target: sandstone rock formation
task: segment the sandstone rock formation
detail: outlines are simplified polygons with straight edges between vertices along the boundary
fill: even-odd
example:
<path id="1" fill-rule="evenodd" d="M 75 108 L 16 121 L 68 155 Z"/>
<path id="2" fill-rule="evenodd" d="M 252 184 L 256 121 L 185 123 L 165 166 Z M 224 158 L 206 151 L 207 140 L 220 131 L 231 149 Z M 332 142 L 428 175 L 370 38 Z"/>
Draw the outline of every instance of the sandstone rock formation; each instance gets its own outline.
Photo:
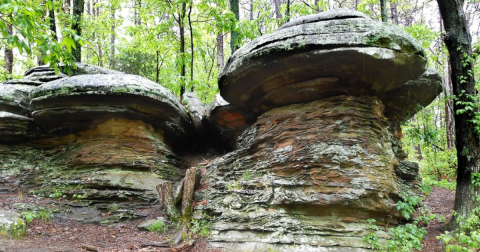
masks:
<path id="1" fill-rule="evenodd" d="M 409 35 L 399 27 L 382 23 L 372 20 L 361 13 L 340 9 L 300 18 L 283 26 L 275 32 L 258 38 L 243 46 L 232 55 L 219 77 L 219 86 L 222 97 L 232 104 L 244 108 L 257 115 L 276 107 L 295 103 L 312 101 L 336 95 L 377 96 L 401 87 L 408 81 L 419 77 L 426 69 L 426 58 L 421 46 Z"/>
<path id="2" fill-rule="evenodd" d="M 202 218 L 204 213 L 214 217 L 210 244 L 233 251 L 364 251 L 371 247 L 361 239 L 371 231 L 365 220 L 375 219 L 377 225 L 387 228 L 398 224 L 403 218 L 395 206 L 402 192 L 415 193 L 419 180 L 417 164 L 406 161 L 400 142 L 402 135 L 400 124 L 415 114 L 421 107 L 429 104 L 442 91 L 440 74 L 426 67 L 425 53 L 414 39 L 398 27 L 374 21 L 361 13 L 347 10 L 335 10 L 293 20 L 274 32 L 251 41 L 232 55 L 219 77 L 220 93 L 206 109 L 195 94 L 186 93 L 181 104 L 170 91 L 155 83 L 140 77 L 79 63 L 73 77 L 44 66 L 28 70 L 23 79 L 0 83 L 0 173 L 22 174 L 24 183 L 34 184 L 47 195 L 53 192 L 79 198 L 78 206 L 94 204 L 99 209 L 106 209 L 109 203 L 139 206 L 156 202 L 157 198 L 167 216 L 188 221 L 189 217 Z M 192 142 L 199 139 L 233 151 L 214 160 L 189 169 L 186 175 L 179 152 L 200 144 Z M 376 232 L 382 244 L 390 237 L 382 228 Z M 135 212 L 122 212 L 115 219 L 139 216 Z M 206 170 L 207 174 L 198 190 L 198 176 Z"/>
<path id="3" fill-rule="evenodd" d="M 221 142 L 222 145 L 235 149 L 236 145 L 236 138 L 249 126 L 254 122 L 252 115 L 245 110 L 237 106 L 227 103 L 218 93 L 214 100 L 210 105 L 207 112 L 211 134 L 216 139 Z"/>
<path id="4" fill-rule="evenodd" d="M 207 167 L 208 172 L 205 182 L 210 188 L 197 193 L 196 198 L 207 202 L 196 206 L 196 210 L 203 210 L 215 217 L 211 244 L 233 251 L 256 251 L 272 249 L 280 251 L 363 251 L 371 246 L 361 238 L 371 232 L 367 219 L 375 219 L 378 225 L 387 227 L 395 225 L 404 218 L 396 209 L 396 202 L 401 199 L 401 192 L 415 193 L 419 181 L 417 164 L 404 161 L 405 156 L 399 143 L 401 132 L 399 124 L 409 118 L 423 106 L 427 105 L 442 91 L 440 75 L 432 70 L 426 70 L 426 55 L 415 40 L 400 28 L 372 20 L 361 13 L 345 10 L 336 10 L 298 19 L 284 25 L 277 31 L 254 40 L 240 48 L 229 60 L 219 77 L 220 94 L 231 104 L 245 109 L 257 117 L 255 123 L 244 131 L 237 139 L 237 150 L 217 159 Z M 382 244 L 390 236 L 382 229 L 376 232 Z"/>
<path id="5" fill-rule="evenodd" d="M 17 169 L 41 167 L 24 173 L 31 175 L 29 181 L 42 187 L 47 195 L 53 190 L 58 190 L 67 195 L 80 195 L 84 202 L 101 204 L 114 201 L 129 203 L 151 203 L 157 200 L 155 186 L 164 181 L 176 181 L 183 176 L 179 160 L 172 148 L 180 148 L 194 133 L 189 116 L 184 108 L 172 93 L 158 84 L 137 76 L 122 74 L 110 74 L 114 71 L 77 63 L 84 75 L 67 76 L 39 85 L 24 85 L 30 81 L 16 81 L 23 84 L 0 84 L 0 143 L 16 143 L 17 145 L 0 145 L 0 160 L 6 160 L 1 165 L 1 170 L 13 171 L 12 166 L 21 166 Z M 38 67 L 26 72 L 26 76 L 51 76 L 53 70 L 45 67 Z M 35 81 L 43 81 L 37 77 Z"/>

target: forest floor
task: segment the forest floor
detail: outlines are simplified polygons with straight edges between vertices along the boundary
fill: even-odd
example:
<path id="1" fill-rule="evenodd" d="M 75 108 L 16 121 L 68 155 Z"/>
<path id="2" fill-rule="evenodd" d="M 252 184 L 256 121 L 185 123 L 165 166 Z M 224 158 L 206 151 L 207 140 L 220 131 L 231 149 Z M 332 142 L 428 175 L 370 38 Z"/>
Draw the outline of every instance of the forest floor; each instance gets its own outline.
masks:
<path id="1" fill-rule="evenodd" d="M 35 219 L 27 225 L 27 235 L 20 239 L 0 237 L 0 252 L 55 252 L 78 251 L 96 251 L 101 252 L 112 251 L 191 251 L 212 252 L 220 250 L 209 247 L 208 241 L 203 238 L 193 239 L 186 243 L 175 245 L 167 244 L 175 234 L 175 229 L 165 233 L 158 233 L 137 230 L 137 225 L 143 221 L 161 216 L 161 212 L 157 206 L 153 206 L 136 210 L 146 218 L 128 221 L 107 225 L 87 224 L 55 216 L 51 221 L 43 221 Z M 47 198 L 38 198 L 12 183 L 6 185 L 4 180 L 0 185 L 0 209 L 11 210 L 14 203 L 23 203 L 46 207 L 50 209 L 62 203 L 68 203 L 67 200 L 55 200 Z M 433 187 L 431 194 L 425 199 L 424 203 L 434 214 L 443 215 L 448 220 L 454 204 L 454 192 L 443 188 Z M 423 242 L 423 251 L 433 252 L 444 251 L 444 247 L 435 237 L 443 233 L 437 230 L 444 224 L 433 221 L 427 227 L 428 233 Z"/>

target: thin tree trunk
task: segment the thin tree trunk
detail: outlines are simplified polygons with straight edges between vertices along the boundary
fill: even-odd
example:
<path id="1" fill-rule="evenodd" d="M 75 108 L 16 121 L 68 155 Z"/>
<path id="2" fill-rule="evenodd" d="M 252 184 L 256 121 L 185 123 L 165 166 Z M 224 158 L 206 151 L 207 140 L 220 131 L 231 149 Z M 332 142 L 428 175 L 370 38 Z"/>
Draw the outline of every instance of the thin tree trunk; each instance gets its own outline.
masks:
<path id="1" fill-rule="evenodd" d="M 190 4 L 188 15 L 188 21 L 190 30 L 190 34 L 191 56 L 191 68 L 190 66 L 191 74 L 190 72 L 192 84 L 191 89 L 190 91 L 193 92 L 194 90 L 193 82 L 194 66 L 194 45 L 193 32 L 191 18 L 191 14 L 193 2 Z"/>
<path id="2" fill-rule="evenodd" d="M 5 67 L 7 72 L 11 75 L 13 71 L 13 63 L 14 59 L 13 52 L 12 48 L 7 44 L 5 46 L 4 56 L 5 60 Z M 11 23 L 8 23 L 7 26 L 7 31 L 9 35 L 13 35 L 13 27 Z"/>
<path id="3" fill-rule="evenodd" d="M 223 38 L 223 34 L 221 34 L 220 31 L 217 35 L 216 42 L 217 40 L 217 66 L 220 70 L 221 69 L 224 67 L 224 49 L 223 45 L 224 41 Z"/>
<path id="4" fill-rule="evenodd" d="M 78 36 L 82 36 L 82 23 L 84 8 L 84 0 L 74 0 L 73 5 L 73 13 L 72 26 L 72 30 L 74 30 Z M 81 46 L 79 42 L 80 41 L 75 41 L 75 47 L 76 47 L 72 52 L 73 58 L 74 56 L 75 61 L 80 62 L 81 62 Z"/>
<path id="5" fill-rule="evenodd" d="M 475 199 L 479 196 L 479 188 L 474 186 L 472 182 L 472 175 L 479 172 L 480 145 L 479 136 L 475 129 L 479 125 L 474 123 L 476 108 L 472 111 L 467 109 L 465 113 L 456 113 L 465 109 L 468 105 L 476 102 L 475 98 L 476 92 L 473 73 L 473 63 L 468 58 L 472 56 L 471 41 L 471 37 L 469 33 L 467 23 L 463 9 L 464 0 L 437 0 L 445 29 L 445 34 L 444 41 L 449 53 L 449 60 L 451 68 L 451 78 L 453 93 L 458 100 L 453 104 L 456 136 L 457 157 L 458 161 L 456 195 L 454 209 L 458 214 L 453 216 L 451 220 L 448 224 L 448 228 L 451 229 L 458 227 L 458 222 L 463 222 L 462 218 L 467 218 L 478 203 Z"/>
<path id="6" fill-rule="evenodd" d="M 232 54 L 239 48 L 237 42 L 239 35 L 239 34 L 234 28 L 235 24 L 234 23 L 231 32 L 231 39 L 230 43 L 231 49 Z M 230 6 L 231 11 L 234 13 L 236 21 L 234 22 L 238 22 L 240 20 L 239 13 L 239 0 L 229 0 Z"/>
<path id="7" fill-rule="evenodd" d="M 181 10 L 178 16 L 177 22 L 179 26 L 180 38 L 180 57 L 181 67 L 180 71 L 181 77 L 180 98 L 182 97 L 185 92 L 185 82 L 186 74 L 185 53 L 185 36 L 184 19 L 186 15 L 186 2 L 181 3 Z"/>
<path id="8" fill-rule="evenodd" d="M 386 0 L 380 0 L 381 10 L 381 18 L 382 22 L 388 22 L 388 16 L 387 11 Z"/>
<path id="9" fill-rule="evenodd" d="M 390 10 L 393 24 L 397 25 L 399 24 L 398 17 L 398 12 L 397 7 L 398 3 L 393 1 L 391 1 L 390 4 Z"/>
<path id="10" fill-rule="evenodd" d="M 64 13 L 68 13 L 66 14 L 70 15 L 70 11 L 71 5 L 70 1 L 72 0 L 64 0 L 62 7 Z"/>
<path id="11" fill-rule="evenodd" d="M 103 53 L 102 46 L 100 42 L 100 41 L 97 42 L 98 54 L 98 62 L 99 66 L 103 67 L 104 66 L 103 61 Z M 97 7 L 93 9 L 94 13 L 96 14 L 97 18 L 100 16 L 100 10 L 101 12 L 99 5 L 98 7 L 99 0 L 96 0 L 96 3 Z M 94 37 L 96 34 L 97 33 L 94 33 Z"/>
<path id="12" fill-rule="evenodd" d="M 283 17 L 280 11 L 281 1 L 279 0 L 273 0 L 274 4 L 276 18 L 277 20 L 281 20 Z M 317 1 L 319 0 L 315 0 Z"/>
<path id="13" fill-rule="evenodd" d="M 110 61 L 110 69 L 114 69 L 115 63 L 115 30 L 116 26 L 115 19 L 115 6 L 113 6 L 112 9 L 112 15 L 111 13 L 113 23 L 111 27 L 111 35 L 110 40 L 111 44 Z"/>
<path id="14" fill-rule="evenodd" d="M 253 19 L 254 13 L 254 9 L 253 0 L 250 0 L 249 4 L 250 6 L 250 11 L 249 20 L 252 21 Z"/>
<path id="15" fill-rule="evenodd" d="M 49 13 L 49 26 L 51 33 L 52 31 L 52 36 L 55 41 L 58 41 L 58 37 L 56 33 L 56 21 L 54 8 L 53 8 L 48 11 Z"/>
<path id="16" fill-rule="evenodd" d="M 453 101 L 451 97 L 452 95 L 452 86 L 450 78 L 449 78 L 451 74 L 450 64 L 447 62 L 445 66 L 444 73 L 445 78 L 444 79 L 445 94 L 446 98 L 445 107 L 445 123 L 447 143 L 447 147 L 452 150 L 455 146 L 454 138 L 455 132 L 454 126 L 453 109 Z"/>
<path id="17" fill-rule="evenodd" d="M 286 22 L 289 22 L 290 20 L 290 0 L 287 0 L 287 5 L 286 12 L 285 16 L 286 14 L 287 18 Z"/>
<path id="18" fill-rule="evenodd" d="M 159 83 L 159 75 L 160 71 L 159 64 L 160 64 L 159 59 L 159 55 L 160 53 L 158 49 L 156 52 L 156 81 L 154 82 Z"/>

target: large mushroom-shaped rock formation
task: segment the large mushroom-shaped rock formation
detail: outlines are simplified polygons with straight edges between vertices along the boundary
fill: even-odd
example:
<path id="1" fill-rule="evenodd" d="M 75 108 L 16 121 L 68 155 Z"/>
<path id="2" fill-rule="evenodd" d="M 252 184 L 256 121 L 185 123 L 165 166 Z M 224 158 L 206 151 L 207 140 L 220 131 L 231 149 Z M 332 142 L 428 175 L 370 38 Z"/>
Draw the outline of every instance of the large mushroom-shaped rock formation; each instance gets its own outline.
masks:
<path id="1" fill-rule="evenodd" d="M 36 86 L 9 84 L 0 84 L 0 127 L 9 129 L 0 133 L 0 141 L 4 142 L 17 135 L 22 135 L 23 144 L 19 144 L 14 148 L 6 145 L 0 146 L 0 156 L 7 158 L 15 157 L 20 162 L 27 161 L 40 168 L 33 171 L 30 181 L 42 185 L 44 190 L 59 189 L 70 195 L 81 195 L 82 200 L 100 203 L 113 201 L 141 203 L 150 203 L 157 200 L 155 186 L 164 181 L 178 181 L 182 176 L 181 164 L 173 151 L 191 138 L 194 132 L 188 113 L 173 94 L 165 88 L 142 77 L 125 74 L 110 74 L 105 70 L 94 68 L 95 72 L 99 72 L 107 74 L 87 74 L 65 77 Z M 38 72 L 49 72 L 39 67 Z"/>
<path id="2" fill-rule="evenodd" d="M 202 209 L 215 216 L 211 244 L 235 251 L 257 251 L 270 248 L 282 251 L 362 251 L 370 247 L 361 238 L 371 232 L 367 219 L 375 219 L 378 225 L 387 226 L 395 225 L 403 218 L 395 205 L 402 191 L 414 192 L 418 177 L 408 172 L 418 172 L 418 166 L 403 160 L 405 156 L 399 143 L 401 131 L 398 125 L 415 113 L 420 105 L 428 105 L 442 90 L 439 74 L 427 69 L 425 54 L 415 40 L 400 28 L 372 20 L 361 13 L 344 10 L 335 10 L 297 19 L 284 25 L 277 31 L 254 40 L 241 48 L 232 55 L 219 78 L 219 85 L 222 96 L 230 103 L 248 110 L 259 118 L 237 138 L 237 150 L 215 160 L 210 166 L 205 182 L 210 188 L 197 193 L 196 198 L 207 202 L 196 206 L 197 211 Z M 377 234 L 382 244 L 390 236 L 380 229 Z"/>

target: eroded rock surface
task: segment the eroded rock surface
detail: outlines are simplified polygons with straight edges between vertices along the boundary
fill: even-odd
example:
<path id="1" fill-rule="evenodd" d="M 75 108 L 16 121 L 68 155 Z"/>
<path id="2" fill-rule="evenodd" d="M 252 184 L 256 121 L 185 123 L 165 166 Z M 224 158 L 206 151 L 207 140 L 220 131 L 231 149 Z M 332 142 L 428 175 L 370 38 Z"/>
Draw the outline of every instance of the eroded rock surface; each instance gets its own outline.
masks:
<path id="1" fill-rule="evenodd" d="M 258 115 L 273 108 L 289 104 L 313 101 L 337 95 L 376 96 L 398 88 L 408 81 L 419 77 L 426 70 L 426 58 L 421 46 L 408 34 L 399 27 L 375 21 L 360 13 L 346 10 L 335 10 L 301 18 L 292 21 L 273 33 L 257 38 L 236 51 L 229 60 L 219 77 L 220 94 L 230 103 L 243 108 Z"/>
<path id="2" fill-rule="evenodd" d="M 211 131 L 211 135 L 221 142 L 233 149 L 236 147 L 236 138 L 248 127 L 254 122 L 253 116 L 245 110 L 237 106 L 230 104 L 223 99 L 220 94 L 216 94 L 214 101 L 209 106 L 207 114 Z"/>
<path id="3" fill-rule="evenodd" d="M 84 68 L 84 75 L 66 77 L 37 86 L 20 84 L 0 84 L 0 143 L 15 143 L 16 145 L 0 145 L 1 173 L 17 174 L 22 173 L 30 184 L 40 186 L 47 196 L 57 190 L 69 197 L 80 194 L 79 199 L 87 203 L 101 204 L 111 202 L 119 202 L 139 204 L 151 204 L 157 200 L 155 186 L 166 181 L 177 181 L 183 176 L 182 165 L 172 148 L 181 146 L 194 132 L 190 119 L 185 109 L 171 92 L 157 84 L 138 76 L 122 74 L 113 74 L 100 68 L 79 65 Z M 51 76 L 52 69 L 43 66 L 27 71 L 26 76 Z"/>
<path id="4" fill-rule="evenodd" d="M 383 115 L 383 104 L 378 99 L 366 97 L 339 96 L 304 104 L 292 105 L 274 109 L 260 116 L 255 124 L 246 130 L 238 139 L 239 149 L 214 161 L 205 182 L 211 187 L 197 196 L 208 199 L 204 208 L 216 216 L 213 235 L 211 241 L 219 246 L 237 250 L 244 246 L 260 248 L 272 247 L 284 251 L 299 251 L 303 249 L 348 248 L 369 248 L 368 244 L 362 243 L 362 236 L 369 232 L 365 219 L 375 219 L 383 225 L 394 225 L 401 216 L 394 206 L 400 194 L 394 170 L 398 162 L 392 149 L 393 136 L 388 129 L 388 121 Z M 378 232 L 380 239 L 389 238 L 385 232 Z"/>

